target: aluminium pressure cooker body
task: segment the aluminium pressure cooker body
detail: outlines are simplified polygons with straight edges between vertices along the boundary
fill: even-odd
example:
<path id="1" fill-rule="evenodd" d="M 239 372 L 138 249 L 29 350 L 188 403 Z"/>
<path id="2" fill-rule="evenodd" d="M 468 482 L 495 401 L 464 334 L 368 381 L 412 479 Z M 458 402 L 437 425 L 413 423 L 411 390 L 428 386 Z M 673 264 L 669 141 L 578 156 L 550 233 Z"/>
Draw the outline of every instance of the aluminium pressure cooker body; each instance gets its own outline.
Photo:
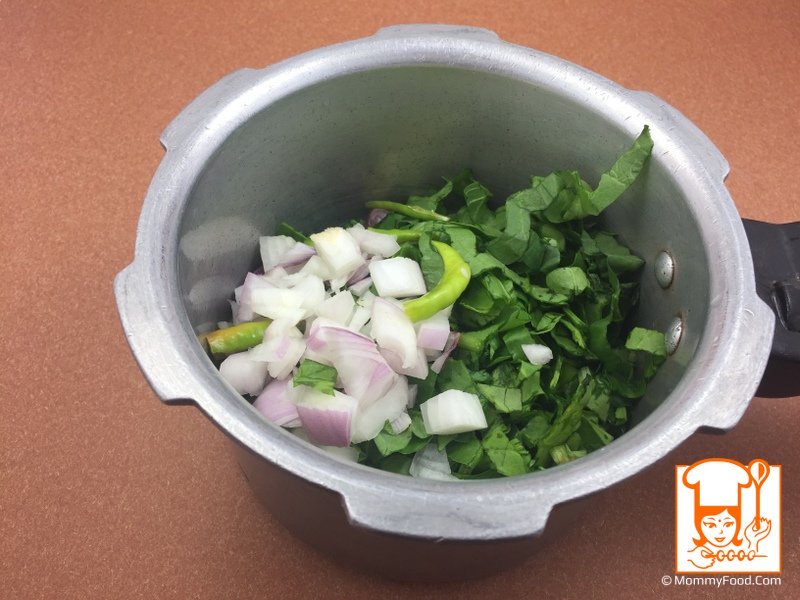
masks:
<path id="1" fill-rule="evenodd" d="M 383 29 L 374 36 L 313 51 L 264 69 L 236 71 L 199 95 L 169 126 L 161 137 L 166 153 L 151 183 L 140 217 L 134 262 L 117 276 L 115 287 L 122 323 L 135 357 L 158 396 L 167 404 L 194 404 L 231 438 L 245 474 L 258 497 L 295 534 L 338 559 L 403 580 L 452 579 L 492 572 L 525 558 L 574 516 L 577 501 L 632 476 L 667 454 L 700 427 L 728 429 L 737 423 L 755 392 L 769 356 L 774 315 L 756 294 L 752 260 L 742 223 L 723 183 L 728 165 L 714 145 L 678 111 L 650 94 L 629 90 L 562 59 L 504 42 L 487 30 L 442 26 L 406 26 Z M 448 482 L 415 479 L 339 460 L 266 421 L 223 380 L 195 338 L 197 331 L 227 317 L 229 295 L 258 260 L 258 236 L 272 233 L 282 220 L 312 231 L 361 216 L 366 198 L 401 199 L 469 166 L 498 199 L 526 185 L 530 176 L 569 167 L 594 182 L 647 124 L 651 129 L 654 153 L 637 183 L 603 215 L 604 224 L 648 263 L 643 275 L 637 325 L 672 333 L 675 347 L 632 414 L 633 428 L 612 443 L 582 458 L 544 471 L 500 480 Z M 666 255 L 671 259 L 671 278 L 665 286 L 652 267 Z"/>

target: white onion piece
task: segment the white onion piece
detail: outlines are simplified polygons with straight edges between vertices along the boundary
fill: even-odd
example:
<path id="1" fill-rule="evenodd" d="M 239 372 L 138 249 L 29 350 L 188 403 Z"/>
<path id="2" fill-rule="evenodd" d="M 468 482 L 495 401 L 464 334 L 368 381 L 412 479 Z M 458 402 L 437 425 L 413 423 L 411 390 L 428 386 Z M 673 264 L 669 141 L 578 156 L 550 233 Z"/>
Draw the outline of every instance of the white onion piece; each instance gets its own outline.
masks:
<path id="1" fill-rule="evenodd" d="M 287 335 L 283 335 L 266 341 L 252 349 L 253 354 L 259 359 L 267 363 L 270 376 L 277 378 L 284 378 L 289 375 L 302 357 L 306 349 L 304 340 L 291 337 Z"/>
<path id="2" fill-rule="evenodd" d="M 292 237 L 279 235 L 280 236 L 262 236 L 259 238 L 260 250 L 264 271 L 267 272 L 280 265 L 281 259 L 297 242 Z"/>
<path id="3" fill-rule="evenodd" d="M 368 213 L 367 224 L 368 226 L 372 227 L 376 225 L 381 221 L 388 215 L 388 211 L 384 209 L 373 209 Z"/>
<path id="4" fill-rule="evenodd" d="M 553 359 L 553 352 L 549 347 L 539 344 L 523 344 L 521 348 L 529 362 L 535 365 L 539 365 L 546 364 Z"/>
<path id="5" fill-rule="evenodd" d="M 290 428 L 297 427 L 301 424 L 296 407 L 292 399 L 293 387 L 291 378 L 274 379 L 269 383 L 255 401 L 253 405 L 255 409 L 270 421 L 277 425 Z"/>
<path id="6" fill-rule="evenodd" d="M 278 379 L 287 377 L 302 357 L 306 348 L 306 343 L 301 332 L 288 321 L 275 320 L 266 328 L 264 335 L 264 342 L 251 349 L 250 353 L 254 360 L 260 360 L 268 363 L 268 371 L 271 376 Z"/>
<path id="7" fill-rule="evenodd" d="M 313 313 L 319 305 L 325 301 L 326 297 L 324 283 L 322 279 L 314 275 L 304 275 L 292 288 L 293 291 L 299 293 L 302 297 L 300 307 L 306 309 L 307 316 Z"/>
<path id="8" fill-rule="evenodd" d="M 344 447 L 328 446 L 318 446 L 327 453 L 336 458 L 345 462 L 350 462 L 357 463 L 359 452 L 356 447 L 348 446 Z"/>
<path id="9" fill-rule="evenodd" d="M 248 394 L 256 396 L 261 393 L 267 380 L 268 372 L 267 364 L 258 360 L 254 360 L 250 352 L 243 352 L 229 355 L 221 364 L 219 370 L 222 377 L 240 394 Z"/>
<path id="10" fill-rule="evenodd" d="M 307 341 L 308 347 L 331 362 L 337 371 L 345 391 L 350 395 L 359 399 L 361 406 L 369 405 L 386 392 L 393 384 L 397 376 L 380 353 L 374 341 L 370 338 L 322 318 L 318 318 L 312 324 Z"/>
<path id="11" fill-rule="evenodd" d="M 231 309 L 232 321 L 235 324 L 242 322 L 237 319 L 237 317 L 239 310 L 239 303 L 235 300 L 229 300 L 228 301 Z"/>
<path id="12" fill-rule="evenodd" d="M 457 390 L 451 389 L 434 396 L 420 405 L 423 421 L 426 431 L 430 434 L 452 434 L 483 429 L 487 427 L 487 422 L 477 395 Z"/>
<path id="13" fill-rule="evenodd" d="M 419 379 L 425 379 L 428 375 L 429 368 L 424 350 L 417 348 L 417 358 L 411 367 L 404 367 L 400 355 L 394 351 L 384 348 L 380 348 L 381 353 L 393 371 L 401 375 L 405 375 Z"/>
<path id="14" fill-rule="evenodd" d="M 333 278 L 349 277 L 364 261 L 356 240 L 344 229 L 340 227 L 332 227 L 321 232 L 310 236 L 315 246 L 317 253 L 329 267 Z"/>
<path id="15" fill-rule="evenodd" d="M 346 287 L 349 276 L 347 275 L 343 275 L 345 276 L 333 278 L 328 281 L 329 286 L 332 291 L 337 292 L 342 289 Z"/>
<path id="16" fill-rule="evenodd" d="M 379 296 L 397 298 L 403 298 L 422 295 L 426 293 L 425 282 L 419 264 L 410 258 L 401 257 L 372 261 L 369 267 L 370 274 Z"/>
<path id="17" fill-rule="evenodd" d="M 303 428 L 314 443 L 329 446 L 345 447 L 349 445 L 354 415 L 358 406 L 357 399 L 335 390 L 333 395 L 325 394 L 307 386 L 298 386 L 295 391 L 295 403 Z"/>
<path id="18" fill-rule="evenodd" d="M 372 285 L 372 277 L 367 277 L 355 283 L 349 285 L 348 288 L 351 293 L 356 296 L 360 297 L 367 293 Z"/>
<path id="19" fill-rule="evenodd" d="M 277 287 L 287 287 L 286 279 L 290 274 L 282 267 L 276 267 L 261 275 L 266 281 L 267 281 Z"/>
<path id="20" fill-rule="evenodd" d="M 287 268 L 305 264 L 310 257 L 316 254 L 316 250 L 314 248 L 299 241 L 295 241 L 295 244 L 286 251 L 280 259 L 277 266 L 281 266 Z"/>
<path id="21" fill-rule="evenodd" d="M 252 321 L 255 317 L 252 307 L 252 292 L 256 289 L 267 289 L 276 287 L 262 276 L 249 272 L 246 276 L 238 299 L 239 305 L 238 310 L 235 314 L 235 323 Z"/>
<path id="22" fill-rule="evenodd" d="M 386 421 L 394 421 L 406 410 L 408 393 L 408 386 L 405 377 L 395 377 L 392 386 L 374 402 L 367 406 L 361 405 L 355 416 L 351 441 L 355 443 L 373 439 L 383 428 Z"/>
<path id="23" fill-rule="evenodd" d="M 439 451 L 435 443 L 431 443 L 416 452 L 410 465 L 409 474 L 413 477 L 426 479 L 452 481 L 459 479 L 452 474 L 447 455 L 445 451 Z"/>
<path id="24" fill-rule="evenodd" d="M 359 333 L 362 330 L 369 320 L 371 316 L 371 309 L 366 307 L 358 306 L 353 313 L 347 324 L 348 328 Z"/>
<path id="25" fill-rule="evenodd" d="M 417 336 L 417 343 L 419 347 L 425 349 L 443 351 L 446 345 L 450 332 L 450 325 L 447 317 L 442 317 L 437 314 L 430 318 L 416 324 Z"/>
<path id="26" fill-rule="evenodd" d="M 328 266 L 317 254 L 309 258 L 298 273 L 299 274 L 308 274 L 317 276 L 324 280 L 328 280 L 332 278 L 333 274 Z"/>
<path id="27" fill-rule="evenodd" d="M 329 298 L 326 299 L 317 306 L 315 310 L 316 314 L 323 317 L 340 324 L 346 325 L 350 319 L 355 308 L 355 301 L 351 293 L 347 291 L 342 291 Z"/>
<path id="28" fill-rule="evenodd" d="M 234 301 L 238 304 L 240 301 L 242 289 L 244 288 L 244 285 L 240 285 L 234 289 Z"/>
<path id="29" fill-rule="evenodd" d="M 374 300 L 371 317 L 371 334 L 381 349 L 386 349 L 399 355 L 401 368 L 407 369 L 416 367 L 419 357 L 416 334 L 412 322 L 405 314 L 401 307 L 385 299 L 379 297 Z"/>
<path id="30" fill-rule="evenodd" d="M 322 354 L 312 349 L 307 346 L 302 358 L 301 361 L 304 359 L 309 359 L 322 364 L 329 366 L 333 366 L 333 363 L 328 358 L 327 354 Z M 338 385 L 334 387 L 343 387 Z"/>
<path id="31" fill-rule="evenodd" d="M 349 287 L 361 281 L 369 276 L 369 263 L 365 262 L 354 271 L 346 281 L 346 285 Z"/>
<path id="32" fill-rule="evenodd" d="M 435 359 L 430 368 L 435 373 L 440 373 L 446 361 L 454 349 L 458 346 L 458 342 L 460 338 L 460 332 L 452 332 L 448 337 L 448 339 L 444 349 L 441 355 Z"/>
<path id="33" fill-rule="evenodd" d="M 377 296 L 370 291 L 368 291 L 357 300 L 358 305 L 366 307 L 371 309 L 372 305 L 374 301 Z"/>
<path id="34" fill-rule="evenodd" d="M 395 254 L 400 248 L 396 238 L 394 236 L 375 232 L 366 229 L 359 224 L 352 227 L 348 230 L 358 243 L 362 251 L 370 255 L 382 257 L 389 257 Z"/>
<path id="35" fill-rule="evenodd" d="M 265 289 L 253 289 L 251 302 L 253 311 L 258 314 L 276 320 L 284 319 L 295 324 L 306 316 L 306 311 L 303 307 L 306 300 L 302 290 L 277 288 L 269 288 Z"/>
<path id="36" fill-rule="evenodd" d="M 417 398 L 418 388 L 417 384 L 412 384 L 408 386 L 408 391 L 407 406 L 409 409 L 414 407 Z"/>
<path id="37" fill-rule="evenodd" d="M 404 431 L 410 426 L 411 422 L 411 418 L 407 412 L 402 412 L 397 418 L 390 422 L 391 429 L 396 434 L 402 433 Z"/>

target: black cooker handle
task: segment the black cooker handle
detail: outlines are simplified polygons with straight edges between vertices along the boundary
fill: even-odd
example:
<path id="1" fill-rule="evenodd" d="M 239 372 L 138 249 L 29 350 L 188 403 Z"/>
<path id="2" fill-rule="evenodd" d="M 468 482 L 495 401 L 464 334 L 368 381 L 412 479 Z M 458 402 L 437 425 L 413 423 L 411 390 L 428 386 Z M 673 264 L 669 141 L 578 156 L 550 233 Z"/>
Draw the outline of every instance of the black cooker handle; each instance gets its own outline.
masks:
<path id="1" fill-rule="evenodd" d="M 753 257 L 757 292 L 760 298 L 770 306 L 776 316 L 774 337 L 769 361 L 757 394 L 764 397 L 784 397 L 800 395 L 800 222 L 776 224 L 744 219 L 743 223 Z"/>

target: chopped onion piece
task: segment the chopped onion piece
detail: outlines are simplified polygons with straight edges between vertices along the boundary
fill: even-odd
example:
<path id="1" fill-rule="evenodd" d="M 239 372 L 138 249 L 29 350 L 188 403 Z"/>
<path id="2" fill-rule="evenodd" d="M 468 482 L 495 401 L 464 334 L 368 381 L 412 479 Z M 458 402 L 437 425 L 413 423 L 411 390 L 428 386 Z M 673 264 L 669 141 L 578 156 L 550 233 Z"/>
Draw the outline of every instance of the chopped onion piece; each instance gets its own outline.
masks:
<path id="1" fill-rule="evenodd" d="M 312 349 L 307 346 L 305 351 L 301 360 L 304 359 L 309 359 L 324 365 L 333 366 L 333 362 L 329 360 L 327 355 L 319 353 Z M 338 385 L 335 387 L 343 387 Z"/>
<path id="2" fill-rule="evenodd" d="M 348 230 L 358 243 L 362 251 L 370 255 L 382 257 L 389 257 L 395 254 L 400 248 L 395 236 L 375 232 L 367 230 L 362 225 L 358 224 L 348 229 Z"/>
<path id="3" fill-rule="evenodd" d="M 288 249 L 280 259 L 278 265 L 287 268 L 302 265 L 308 261 L 310 257 L 316 254 L 315 248 L 296 240 L 294 245 Z"/>
<path id="4" fill-rule="evenodd" d="M 280 236 L 262 236 L 259 238 L 260 246 L 260 250 L 264 271 L 267 272 L 280 265 L 281 259 L 297 242 L 292 237 L 279 235 Z"/>
<path id="5" fill-rule="evenodd" d="M 374 341 L 370 338 L 319 317 L 314 322 L 310 330 L 307 342 L 309 348 L 328 359 L 336 369 L 346 393 L 358 399 L 362 407 L 373 403 L 393 385 L 397 376 L 380 353 Z"/>
<path id="6" fill-rule="evenodd" d="M 348 328 L 359 333 L 362 330 L 369 320 L 371 316 L 371 309 L 362 306 L 358 306 L 353 313 L 347 324 Z"/>
<path id="7" fill-rule="evenodd" d="M 407 412 L 402 412 L 397 418 L 390 422 L 391 429 L 396 434 L 402 433 L 404 431 L 410 426 L 411 422 L 411 418 Z"/>
<path id="8" fill-rule="evenodd" d="M 277 287 L 287 287 L 287 283 L 286 278 L 290 275 L 284 268 L 279 266 L 270 270 L 261 276 L 267 281 Z"/>
<path id="9" fill-rule="evenodd" d="M 295 403 L 303 428 L 314 443 L 329 446 L 345 447 L 349 445 L 353 420 L 358 404 L 357 399 L 335 390 L 333 395 L 325 394 L 307 386 L 298 386 L 295 391 Z"/>
<path id="10" fill-rule="evenodd" d="M 381 348 L 380 351 L 393 371 L 401 375 L 404 375 L 424 380 L 428 375 L 429 368 L 425 354 L 423 349 L 417 348 L 417 357 L 414 363 L 409 367 L 404 367 L 400 355 L 392 350 Z"/>
<path id="11" fill-rule="evenodd" d="M 525 344 L 520 347 L 530 363 L 537 365 L 547 364 L 549 362 L 553 359 L 553 352 L 549 347 L 539 344 Z"/>
<path id="12" fill-rule="evenodd" d="M 231 310 L 232 320 L 233 324 L 237 324 L 241 322 L 237 318 L 239 310 L 239 304 L 236 300 L 232 300 L 228 300 Z"/>
<path id="13" fill-rule="evenodd" d="M 435 359 L 430 368 L 435 373 L 440 373 L 446 361 L 454 349 L 458 346 L 458 342 L 460 338 L 460 332 L 451 332 L 448 338 L 445 348 L 440 356 Z"/>
<path id="14" fill-rule="evenodd" d="M 351 293 L 347 291 L 342 291 L 325 300 L 316 307 L 316 314 L 335 322 L 343 325 L 347 324 L 351 317 L 355 307 L 355 302 Z"/>
<path id="15" fill-rule="evenodd" d="M 407 406 L 409 409 L 414 407 L 416 400 L 418 389 L 418 384 L 412 384 L 408 386 L 408 395 Z"/>
<path id="16" fill-rule="evenodd" d="M 292 290 L 298 293 L 302 296 L 300 307 L 307 310 L 307 316 L 313 313 L 319 305 L 325 301 L 326 296 L 324 284 L 323 280 L 317 276 L 308 274 L 293 285 Z"/>
<path id="17" fill-rule="evenodd" d="M 341 290 L 346 287 L 349 278 L 348 274 L 343 276 L 330 279 L 328 282 L 330 289 L 335 292 Z"/>
<path id="18" fill-rule="evenodd" d="M 246 276 L 238 299 L 239 305 L 238 310 L 236 311 L 234 320 L 236 323 L 252 321 L 255 317 L 252 307 L 252 294 L 255 289 L 268 289 L 276 287 L 262 276 L 249 272 Z"/>
<path id="19" fill-rule="evenodd" d="M 367 224 L 369 227 L 373 227 L 381 221 L 388 215 L 388 211 L 384 209 L 373 209 L 368 213 Z"/>
<path id="20" fill-rule="evenodd" d="M 364 261 L 357 242 L 346 230 L 340 227 L 332 227 L 321 232 L 310 236 L 318 254 L 329 267 L 333 278 L 349 277 Z"/>
<path id="21" fill-rule="evenodd" d="M 371 404 L 367 406 L 361 406 L 355 416 L 351 441 L 357 443 L 373 439 L 383 428 L 386 421 L 393 421 L 406 411 L 408 392 L 407 380 L 403 377 L 395 377 L 392 386 L 383 394 Z"/>
<path id="22" fill-rule="evenodd" d="M 336 458 L 345 462 L 350 462 L 357 463 L 358 461 L 359 452 L 357 448 L 350 446 L 345 447 L 327 446 L 319 446 L 322 450 Z"/>
<path id="23" fill-rule="evenodd" d="M 255 396 L 261 393 L 267 380 L 268 368 L 266 363 L 254 359 L 249 351 L 230 355 L 220 365 L 220 374 L 239 394 L 249 394 Z"/>
<path id="24" fill-rule="evenodd" d="M 452 434 L 483 429 L 487 427 L 487 422 L 477 395 L 457 390 L 451 389 L 434 396 L 420 405 L 423 421 L 426 431 L 430 434 Z"/>
<path id="25" fill-rule="evenodd" d="M 368 291 L 363 295 L 361 296 L 357 302 L 358 305 L 365 307 L 371 310 L 374 300 L 378 297 L 369 291 Z"/>
<path id="26" fill-rule="evenodd" d="M 285 427 L 297 427 L 301 424 L 295 404 L 292 400 L 293 390 L 291 377 L 271 381 L 264 389 L 253 404 L 254 408 L 266 418 L 277 425 Z"/>
<path id="27" fill-rule="evenodd" d="M 416 334 L 412 322 L 405 314 L 401 307 L 385 299 L 379 297 L 374 300 L 371 317 L 371 334 L 380 348 L 396 353 L 400 359 L 400 368 L 407 369 L 416 367 L 419 357 Z"/>
<path id="28" fill-rule="evenodd" d="M 445 347 L 450 333 L 450 326 L 448 318 L 437 315 L 416 324 L 417 336 L 417 343 L 419 347 L 425 349 L 442 351 Z"/>
<path id="29" fill-rule="evenodd" d="M 254 359 L 267 362 L 269 375 L 278 379 L 287 377 L 306 351 L 306 344 L 300 332 L 294 327 L 288 327 L 286 321 L 276 320 L 267 327 L 264 336 L 264 342 L 251 349 L 250 351 Z"/>
<path id="30" fill-rule="evenodd" d="M 317 276 L 324 280 L 332 279 L 333 275 L 330 268 L 317 254 L 309 258 L 298 273 L 299 274 L 309 274 Z"/>
<path id="31" fill-rule="evenodd" d="M 346 283 L 348 287 L 361 281 L 369 276 L 369 263 L 365 262 L 354 271 L 347 280 Z"/>
<path id="32" fill-rule="evenodd" d="M 368 292 L 373 283 L 371 277 L 367 277 L 353 284 L 349 285 L 348 290 L 354 295 L 358 297 L 362 296 Z"/>
<path id="33" fill-rule="evenodd" d="M 437 480 L 444 480 L 448 481 L 457 480 L 459 479 L 452 474 L 447 455 L 445 451 L 439 451 L 435 443 L 431 443 L 415 453 L 410 466 L 409 473 L 412 477 Z"/>
<path id="34" fill-rule="evenodd" d="M 370 263 L 369 271 L 379 296 L 398 298 L 403 298 L 422 295 L 426 293 L 425 282 L 419 264 L 410 258 L 402 257 L 395 257 L 382 260 L 376 260 Z"/>
<path id="35" fill-rule="evenodd" d="M 254 312 L 274 320 L 284 319 L 295 324 L 306 316 L 306 310 L 303 306 L 306 300 L 302 290 L 277 288 L 269 288 L 265 289 L 253 289 L 252 294 L 252 307 Z"/>

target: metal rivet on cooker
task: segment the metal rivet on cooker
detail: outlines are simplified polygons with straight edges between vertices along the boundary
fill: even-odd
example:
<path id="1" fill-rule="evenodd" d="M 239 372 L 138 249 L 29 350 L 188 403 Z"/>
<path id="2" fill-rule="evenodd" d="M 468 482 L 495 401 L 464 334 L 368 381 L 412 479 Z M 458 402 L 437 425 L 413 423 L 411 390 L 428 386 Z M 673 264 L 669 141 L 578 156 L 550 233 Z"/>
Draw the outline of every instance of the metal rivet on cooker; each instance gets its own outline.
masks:
<path id="1" fill-rule="evenodd" d="M 673 280 L 675 265 L 672 256 L 666 251 L 661 251 L 656 258 L 654 267 L 656 279 L 660 286 L 664 289 L 668 288 L 671 284 Z"/>
<path id="2" fill-rule="evenodd" d="M 665 333 L 665 345 L 667 353 L 671 355 L 676 351 L 681 339 L 683 330 L 683 321 L 681 317 L 677 315 L 670 323 Z"/>

